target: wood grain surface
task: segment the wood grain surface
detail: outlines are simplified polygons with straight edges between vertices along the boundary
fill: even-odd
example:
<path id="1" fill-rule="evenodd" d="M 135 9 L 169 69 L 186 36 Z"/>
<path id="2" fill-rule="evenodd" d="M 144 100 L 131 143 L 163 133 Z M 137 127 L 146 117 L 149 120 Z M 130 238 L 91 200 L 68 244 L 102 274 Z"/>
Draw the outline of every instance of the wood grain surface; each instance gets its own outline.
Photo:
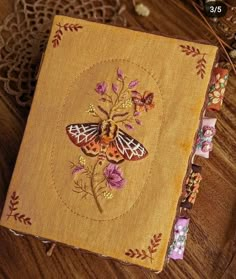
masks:
<path id="1" fill-rule="evenodd" d="M 133 266 L 127 266 L 117 261 L 103 258 L 96 255 L 83 252 L 63 246 L 56 247 L 52 256 L 47 258 L 45 251 L 48 246 L 35 238 L 26 236 L 22 237 L 17 237 L 4 228 L 0 228 L 0 279 L 31 278 L 79 278 L 83 279 L 90 278 L 138 278 L 208 278 L 212 279 L 225 278 L 236 278 L 236 154 L 235 150 L 236 134 L 236 77 L 231 74 L 225 96 L 223 108 L 217 115 L 217 133 L 214 139 L 214 148 L 209 160 L 198 158 L 196 162 L 203 166 L 201 189 L 191 215 L 190 229 L 184 261 L 170 262 L 161 274 L 156 274 L 148 270 Z M 188 1 L 172 0 L 142 0 L 151 10 L 151 15 L 147 18 L 142 18 L 135 15 L 130 1 L 126 1 L 127 10 L 125 13 L 130 27 L 142 28 L 149 31 L 158 31 L 167 35 L 178 36 L 196 40 L 202 39 L 217 43 L 215 39 L 205 28 Z M 13 99 L 8 97 L 4 92 L 0 92 L 0 209 L 2 209 L 27 118 L 28 110 L 20 108 Z M 0 5 L 0 21 L 13 10 L 13 0 L 1 0 Z M 182 9 L 187 9 L 188 13 Z"/>

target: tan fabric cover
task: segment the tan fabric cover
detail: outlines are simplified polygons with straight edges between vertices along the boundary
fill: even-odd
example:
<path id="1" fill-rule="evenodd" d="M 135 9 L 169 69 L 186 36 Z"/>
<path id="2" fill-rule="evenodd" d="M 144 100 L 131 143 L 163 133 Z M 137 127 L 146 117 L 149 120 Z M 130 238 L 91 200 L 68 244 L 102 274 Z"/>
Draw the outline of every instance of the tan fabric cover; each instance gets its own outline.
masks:
<path id="1" fill-rule="evenodd" d="M 56 16 L 41 70 L 31 110 L 1 219 L 1 225 L 24 233 L 38 236 L 77 247 L 156 270 L 162 270 L 174 220 L 178 201 L 199 122 L 212 69 L 218 48 L 209 45 L 175 39 L 66 17 Z M 116 79 L 116 71 L 119 67 L 127 76 L 127 80 L 139 79 L 138 91 L 143 92 L 147 90 L 154 93 L 155 107 L 142 115 L 142 125 L 129 132 L 122 125 L 120 128 L 143 144 L 148 151 L 148 156 L 142 160 L 131 162 L 126 160 L 119 165 L 127 181 L 123 189 L 113 191 L 113 199 L 100 199 L 103 212 L 99 212 L 92 197 L 83 200 L 80 195 L 72 191 L 74 184 L 69 161 L 76 161 L 81 154 L 89 164 L 98 159 L 84 155 L 82 151 L 70 141 L 65 131 L 66 126 L 73 123 L 86 123 L 98 121 L 86 112 L 90 104 L 97 105 L 99 96 L 94 90 L 97 83 L 104 80 L 109 84 Z M 152 236 L 162 234 L 160 243 L 153 255 L 153 260 L 128 256 L 124 254 L 130 249 L 148 250 Z M 11 217 L 7 219 L 11 197 L 14 190 L 19 197 L 16 211 L 29 216 L 32 224 L 25 224 Z M 83 27 L 77 31 L 64 31 L 58 46 L 53 48 L 52 39 L 58 29 L 57 24 L 77 24 Z M 197 74 L 196 66 L 201 55 L 186 54 L 180 45 L 193 47 L 199 49 L 205 60 L 205 75 Z M 108 104 L 104 102 L 104 107 L 108 108 Z M 98 169 L 102 174 L 102 166 Z"/>

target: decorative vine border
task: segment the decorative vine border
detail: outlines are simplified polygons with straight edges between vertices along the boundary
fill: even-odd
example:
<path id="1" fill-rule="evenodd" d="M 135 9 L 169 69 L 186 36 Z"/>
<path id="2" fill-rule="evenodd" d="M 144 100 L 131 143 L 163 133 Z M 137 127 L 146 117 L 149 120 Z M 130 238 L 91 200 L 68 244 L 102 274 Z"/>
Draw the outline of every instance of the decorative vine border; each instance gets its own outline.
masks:
<path id="1" fill-rule="evenodd" d="M 80 31 L 78 30 L 84 28 L 81 25 L 77 24 L 73 24 L 67 23 L 63 25 L 62 25 L 59 23 L 55 25 L 59 26 L 58 27 L 53 38 L 52 43 L 54 48 L 59 47 L 60 41 L 61 41 L 64 34 L 63 31 L 70 31 L 72 32 L 75 31 L 77 32 Z"/>
<path id="2" fill-rule="evenodd" d="M 182 52 L 189 56 L 193 57 L 197 57 L 201 58 L 197 60 L 196 71 L 197 69 L 197 75 L 200 75 L 201 79 L 203 79 L 205 75 L 205 70 L 207 61 L 205 59 L 206 53 L 201 53 L 199 49 L 193 46 L 185 45 L 180 45 Z"/>
<path id="3" fill-rule="evenodd" d="M 143 260 L 148 259 L 150 259 L 151 264 L 153 260 L 153 254 L 157 252 L 157 248 L 160 244 L 161 239 L 162 235 L 162 233 L 159 233 L 157 236 L 156 234 L 151 238 L 150 243 L 150 244 L 145 251 L 145 249 L 127 249 L 129 250 L 125 252 L 125 255 L 129 257 Z"/>
<path id="4" fill-rule="evenodd" d="M 7 215 L 7 219 L 10 219 L 8 218 L 13 217 L 15 221 L 19 221 L 20 223 L 24 223 L 26 225 L 32 225 L 32 223 L 31 218 L 26 216 L 26 215 L 19 212 L 18 209 L 17 205 L 19 204 L 19 195 L 17 195 L 15 191 L 14 191 L 11 196 L 11 198 L 9 204 L 9 210 L 10 210 L 8 214 Z"/>

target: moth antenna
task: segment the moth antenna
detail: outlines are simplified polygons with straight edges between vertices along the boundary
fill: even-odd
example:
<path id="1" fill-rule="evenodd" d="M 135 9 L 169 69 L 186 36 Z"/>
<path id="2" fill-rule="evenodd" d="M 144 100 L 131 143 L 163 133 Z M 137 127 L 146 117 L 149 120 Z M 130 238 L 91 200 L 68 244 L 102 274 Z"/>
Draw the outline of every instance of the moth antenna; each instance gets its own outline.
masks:
<path id="1" fill-rule="evenodd" d="M 97 106 L 99 110 L 103 113 L 109 118 L 109 115 L 107 111 L 100 106 Z"/>
<path id="2" fill-rule="evenodd" d="M 126 113 L 115 114 L 112 116 L 112 120 L 113 120 L 117 117 L 121 117 L 125 116 L 129 114 L 129 112 L 124 112 Z"/>

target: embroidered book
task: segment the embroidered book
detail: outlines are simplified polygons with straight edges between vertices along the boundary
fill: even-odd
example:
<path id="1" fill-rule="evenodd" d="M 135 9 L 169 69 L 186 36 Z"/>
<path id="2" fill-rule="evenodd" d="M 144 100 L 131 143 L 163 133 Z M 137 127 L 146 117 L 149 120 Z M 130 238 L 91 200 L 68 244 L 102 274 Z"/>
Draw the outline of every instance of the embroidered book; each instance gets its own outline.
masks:
<path id="1" fill-rule="evenodd" d="M 178 205 L 187 173 L 191 168 L 190 158 L 193 153 L 211 75 L 217 54 L 217 47 L 201 43 L 186 41 L 56 15 L 44 57 L 32 106 L 1 218 L 1 225 L 16 231 L 76 247 L 123 261 L 160 271 L 163 267 L 170 242 L 173 238 L 172 231 Z"/>

